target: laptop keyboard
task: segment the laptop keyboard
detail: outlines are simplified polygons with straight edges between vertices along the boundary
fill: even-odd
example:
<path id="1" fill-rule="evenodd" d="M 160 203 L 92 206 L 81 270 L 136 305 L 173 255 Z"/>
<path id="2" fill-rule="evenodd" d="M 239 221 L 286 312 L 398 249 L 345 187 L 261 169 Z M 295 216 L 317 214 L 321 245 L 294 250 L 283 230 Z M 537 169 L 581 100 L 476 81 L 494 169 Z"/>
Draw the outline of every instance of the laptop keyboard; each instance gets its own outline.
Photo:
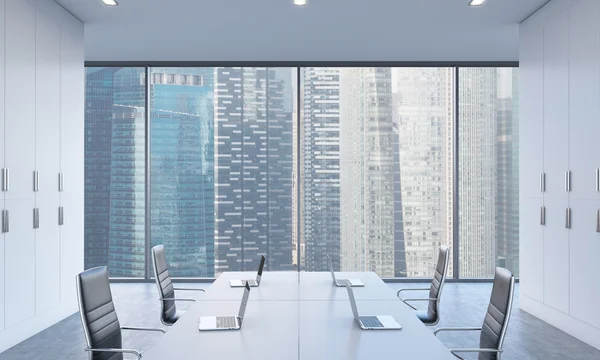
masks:
<path id="1" fill-rule="evenodd" d="M 258 286 L 258 282 L 257 284 L 256 280 L 247 280 L 250 287 L 251 286 Z"/>
<path id="2" fill-rule="evenodd" d="M 217 317 L 217 321 L 216 324 L 217 328 L 233 328 L 237 327 L 236 317 L 232 316 L 227 316 L 225 317 Z"/>
<path id="3" fill-rule="evenodd" d="M 336 280 L 336 286 L 341 286 L 352 285 L 350 281 L 346 279 L 340 279 Z"/>
<path id="4" fill-rule="evenodd" d="M 384 327 L 382 323 L 380 322 L 376 316 L 360 316 L 360 321 L 364 327 L 371 328 L 379 328 Z"/>

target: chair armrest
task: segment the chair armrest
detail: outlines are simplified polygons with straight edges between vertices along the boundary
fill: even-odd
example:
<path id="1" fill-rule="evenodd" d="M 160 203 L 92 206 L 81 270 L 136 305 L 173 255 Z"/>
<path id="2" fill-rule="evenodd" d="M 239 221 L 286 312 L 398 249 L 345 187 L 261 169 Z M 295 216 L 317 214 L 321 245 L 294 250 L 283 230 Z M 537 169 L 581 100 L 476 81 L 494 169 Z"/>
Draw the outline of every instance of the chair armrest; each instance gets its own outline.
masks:
<path id="1" fill-rule="evenodd" d="M 85 351 L 92 352 L 106 352 L 119 353 L 123 353 L 134 354 L 138 359 L 142 359 L 142 355 L 139 351 L 132 349 L 127 349 L 107 348 L 86 348 Z"/>
<path id="2" fill-rule="evenodd" d="M 436 335 L 440 332 L 451 331 L 480 331 L 483 329 L 480 327 L 457 327 L 455 328 L 438 328 L 438 329 L 434 331 L 434 335 Z"/>
<path id="3" fill-rule="evenodd" d="M 404 289 L 400 289 L 397 293 L 397 297 L 400 298 L 400 293 L 404 291 L 427 291 L 431 289 L 429 288 L 408 288 Z"/>
<path id="4" fill-rule="evenodd" d="M 165 329 L 157 328 L 137 327 L 127 326 L 121 326 L 121 329 L 124 330 L 146 331 L 152 331 L 166 333 L 166 331 Z"/>
<path id="5" fill-rule="evenodd" d="M 161 298 L 158 300 L 163 301 L 189 301 L 193 302 L 197 301 L 195 299 L 185 298 Z"/>
<path id="6" fill-rule="evenodd" d="M 468 352 L 489 353 L 502 353 L 503 351 L 504 350 L 489 348 L 459 348 L 457 349 L 449 349 L 450 352 L 454 354 L 454 353 L 459 352 L 457 353 Z"/>
<path id="7" fill-rule="evenodd" d="M 204 289 L 196 288 L 174 288 L 174 290 L 183 291 L 198 291 L 205 292 L 205 290 Z"/>

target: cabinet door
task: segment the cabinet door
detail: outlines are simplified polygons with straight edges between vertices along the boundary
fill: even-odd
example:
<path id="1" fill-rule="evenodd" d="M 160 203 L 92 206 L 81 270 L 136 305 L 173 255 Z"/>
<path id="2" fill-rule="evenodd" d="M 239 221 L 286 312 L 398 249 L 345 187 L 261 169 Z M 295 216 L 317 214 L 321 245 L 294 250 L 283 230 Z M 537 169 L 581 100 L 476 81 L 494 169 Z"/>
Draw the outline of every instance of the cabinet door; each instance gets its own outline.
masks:
<path id="1" fill-rule="evenodd" d="M 5 207 L 9 212 L 9 232 L 5 234 L 5 328 L 9 327 L 34 316 L 35 310 L 35 254 L 33 220 L 33 200 L 5 200 Z"/>
<path id="2" fill-rule="evenodd" d="M 60 48 L 61 36 L 60 27 L 38 11 L 37 19 L 36 40 L 36 114 L 36 137 L 35 158 L 36 168 L 39 173 L 39 192 L 35 195 L 47 197 L 51 194 L 58 196 L 58 174 L 60 170 L 60 107 L 61 57 Z"/>
<path id="3" fill-rule="evenodd" d="M 574 5 L 570 13 L 571 18 L 570 25 L 569 74 L 570 88 L 570 166 L 572 173 L 572 191 L 570 195 L 570 199 L 589 199 L 596 194 L 596 169 L 600 168 L 600 142 L 598 138 L 600 131 L 600 2 L 595 1 L 582 1 Z"/>
<path id="4" fill-rule="evenodd" d="M 544 29 L 544 168 L 546 172 L 546 178 L 547 192 L 544 196 L 562 196 L 566 193 L 565 188 L 565 173 L 568 169 L 569 152 L 568 123 L 569 116 L 568 105 L 569 96 L 568 89 L 569 84 L 568 71 L 569 28 L 568 13 L 564 13 L 549 23 Z"/>
<path id="5" fill-rule="evenodd" d="M 543 28 L 529 28 L 521 33 L 520 54 L 520 116 L 519 126 L 520 150 L 519 154 L 520 170 L 520 191 L 528 197 L 537 196 L 541 194 L 540 181 L 540 175 L 544 172 L 543 149 L 543 111 L 544 107 L 543 92 L 544 69 L 543 64 Z"/>
<path id="6" fill-rule="evenodd" d="M 5 64 L 5 113 L 5 166 L 10 170 L 10 190 L 4 194 L 7 199 L 33 199 L 34 142 L 34 135 L 35 107 L 32 102 L 35 92 L 35 9 L 28 1 L 6 1 Z"/>
<path id="7" fill-rule="evenodd" d="M 570 241 L 570 314 L 584 322 L 600 328 L 600 312 L 596 309 L 600 301 L 600 288 L 597 284 L 598 259 L 600 259 L 600 234 L 597 230 L 597 212 L 600 208 L 600 201 L 588 200 L 572 200 L 573 217 Z"/>
<path id="8" fill-rule="evenodd" d="M 36 313 L 38 314 L 55 307 L 59 304 L 60 294 L 60 248 L 59 237 L 58 214 L 59 196 L 56 191 L 53 197 L 39 198 L 36 199 L 36 205 L 39 210 L 39 227 L 35 232 L 35 250 L 36 290 L 35 294 L 36 304 Z M 71 261 L 68 258 L 64 261 Z"/>
<path id="9" fill-rule="evenodd" d="M 61 278 L 61 293 L 60 298 L 61 302 L 76 302 L 76 297 L 75 278 L 77 274 L 83 271 L 84 263 L 83 257 L 84 249 L 84 207 L 83 198 L 70 198 L 62 197 L 61 201 L 61 205 L 64 209 L 64 224 L 60 226 Z"/>
<path id="10" fill-rule="evenodd" d="M 62 37 L 61 99 L 62 103 L 61 112 L 61 168 L 64 178 L 64 195 L 73 198 L 83 198 L 84 194 L 84 77 L 83 40 L 78 34 L 73 34 L 63 30 Z"/>
<path id="11" fill-rule="evenodd" d="M 545 304 L 565 313 L 569 312 L 569 231 L 566 227 L 566 210 L 568 206 L 568 202 L 567 198 L 544 198 L 546 210 L 546 224 L 544 230 L 544 243 L 543 247 L 544 257 L 544 277 L 543 281 L 544 293 L 544 302 Z"/>
<path id="12" fill-rule="evenodd" d="M 544 227 L 541 222 L 543 202 L 542 198 L 522 198 L 520 201 L 520 257 L 525 260 L 520 262 L 520 288 L 521 293 L 542 303 L 543 303 L 544 267 L 544 244 L 543 239 L 544 231 Z"/>

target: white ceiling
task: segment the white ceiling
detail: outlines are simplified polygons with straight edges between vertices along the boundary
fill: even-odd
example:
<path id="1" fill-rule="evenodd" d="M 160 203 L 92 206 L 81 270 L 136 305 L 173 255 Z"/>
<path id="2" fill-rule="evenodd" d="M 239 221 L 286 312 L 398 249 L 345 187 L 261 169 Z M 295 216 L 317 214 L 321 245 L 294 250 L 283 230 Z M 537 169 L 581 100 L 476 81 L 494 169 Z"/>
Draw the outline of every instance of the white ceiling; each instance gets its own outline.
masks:
<path id="1" fill-rule="evenodd" d="M 293 7 L 292 0 L 118 0 L 119 7 L 105 7 L 100 0 L 54 0 L 86 24 L 86 60 L 91 61 L 509 61 L 518 60 L 518 24 L 549 0 L 488 0 L 484 6 L 477 8 L 467 6 L 469 0 L 309 0 L 306 8 Z"/>

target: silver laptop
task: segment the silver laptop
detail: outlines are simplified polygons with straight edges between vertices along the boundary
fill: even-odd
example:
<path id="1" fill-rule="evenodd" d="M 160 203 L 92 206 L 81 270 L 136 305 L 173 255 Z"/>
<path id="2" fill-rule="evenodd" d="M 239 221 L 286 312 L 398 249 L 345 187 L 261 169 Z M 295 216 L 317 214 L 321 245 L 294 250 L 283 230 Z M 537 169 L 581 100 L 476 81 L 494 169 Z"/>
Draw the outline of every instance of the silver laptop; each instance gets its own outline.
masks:
<path id="1" fill-rule="evenodd" d="M 230 286 L 233 287 L 244 287 L 246 283 L 248 283 L 250 287 L 258 287 L 260 284 L 262 274 L 264 265 L 266 257 L 262 254 L 259 267 L 256 277 L 252 280 L 230 280 Z"/>
<path id="2" fill-rule="evenodd" d="M 241 328 L 242 322 L 244 316 L 249 295 L 250 291 L 250 286 L 246 283 L 244 292 L 238 315 L 236 316 L 206 316 L 200 317 L 199 323 L 199 327 L 198 327 L 200 331 L 213 330 L 237 330 Z"/>
<path id="3" fill-rule="evenodd" d="M 364 283 L 359 279 L 336 279 L 333 266 L 332 261 L 329 255 L 327 255 L 333 282 L 337 287 L 345 287 L 346 285 L 347 284 L 353 287 L 364 287 Z"/>
<path id="4" fill-rule="evenodd" d="M 354 296 L 353 291 L 349 285 L 346 285 L 355 321 L 359 324 L 362 329 L 371 330 L 401 330 L 402 326 L 391 316 L 387 315 L 367 316 L 360 316 L 358 312 L 356 302 Z"/>

